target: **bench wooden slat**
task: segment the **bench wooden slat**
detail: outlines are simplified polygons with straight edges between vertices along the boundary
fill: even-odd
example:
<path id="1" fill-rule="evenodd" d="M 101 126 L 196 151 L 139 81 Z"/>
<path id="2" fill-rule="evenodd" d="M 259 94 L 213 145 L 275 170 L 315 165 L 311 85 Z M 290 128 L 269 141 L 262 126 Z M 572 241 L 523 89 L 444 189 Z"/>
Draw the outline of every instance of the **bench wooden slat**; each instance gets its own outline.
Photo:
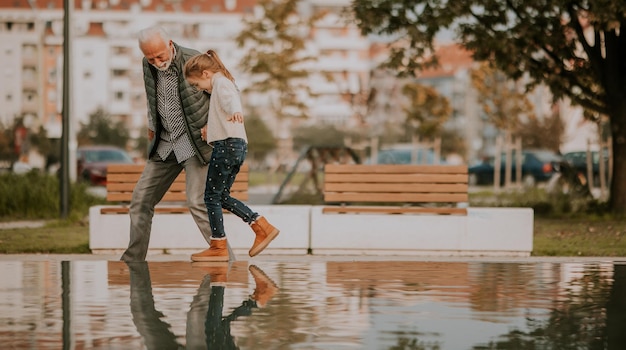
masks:
<path id="1" fill-rule="evenodd" d="M 430 174 L 408 173 L 356 173 L 352 174 L 340 173 L 326 173 L 324 176 L 324 181 L 328 183 L 336 182 L 343 183 L 352 183 L 356 182 L 371 183 L 463 183 L 463 182 L 467 183 L 468 174 Z"/>
<path id="2" fill-rule="evenodd" d="M 468 186 L 464 184 L 424 184 L 420 183 L 416 184 L 408 183 L 379 184 L 367 183 L 324 183 L 324 191 L 329 192 L 347 192 L 370 193 L 384 192 L 387 193 L 467 193 L 468 190 Z"/>
<path id="3" fill-rule="evenodd" d="M 336 173 L 361 174 L 384 173 L 406 174 L 407 173 L 432 174 L 468 174 L 467 165 L 406 165 L 396 164 L 392 165 L 388 164 L 382 165 L 345 164 L 327 164 L 325 167 L 325 174 Z"/>
<path id="4" fill-rule="evenodd" d="M 347 202 L 370 203 L 380 202 L 381 203 L 389 202 L 400 203 L 424 203 L 435 202 L 439 203 L 450 202 L 465 202 L 469 199 L 467 194 L 424 193 L 417 194 L 400 193 L 330 193 L 325 196 L 325 202 L 335 202 L 340 203 Z"/>
<path id="5" fill-rule="evenodd" d="M 448 214 L 467 215 L 467 208 L 454 208 L 432 207 L 398 207 L 394 206 L 392 207 L 388 206 L 384 207 L 374 206 L 335 206 L 333 207 L 324 207 L 322 210 L 323 213 L 373 213 L 396 214 L 413 214 L 417 213 L 430 214 Z"/>
<path id="6" fill-rule="evenodd" d="M 189 213 L 188 207 L 178 206 L 156 206 L 155 209 L 155 213 L 168 214 L 184 214 Z M 113 207 L 101 208 L 101 214 L 128 214 L 129 210 L 129 206 L 123 206 L 121 207 Z M 224 210 L 225 214 L 229 211 Z"/>
<path id="7" fill-rule="evenodd" d="M 136 184 L 132 183 L 122 182 L 124 183 L 107 183 L 107 191 L 110 193 L 122 193 L 127 192 L 132 193 L 133 190 Z M 231 193 L 239 192 L 243 192 L 247 191 L 247 182 L 236 181 L 231 188 Z M 175 182 L 170 186 L 170 191 L 174 191 L 176 192 L 181 191 L 185 191 L 186 186 L 185 182 Z"/>
<path id="8" fill-rule="evenodd" d="M 127 173 L 108 173 L 107 169 L 107 185 L 109 182 L 114 183 L 136 183 L 139 179 L 142 174 L 137 172 Z M 235 182 L 248 182 L 249 176 L 247 172 L 240 172 L 237 176 Z M 174 183 L 185 183 L 186 179 L 184 172 L 175 179 Z"/>
<path id="9" fill-rule="evenodd" d="M 107 193 L 107 200 L 111 202 L 130 202 L 133 193 L 124 192 L 126 193 Z M 186 192 L 167 192 L 164 196 L 162 200 L 164 202 L 186 202 Z M 247 192 L 231 192 L 231 196 L 235 197 L 241 201 L 248 201 L 248 196 Z"/>
<path id="10" fill-rule="evenodd" d="M 109 174 L 120 173 L 134 173 L 141 174 L 143 171 L 143 165 L 133 164 L 111 164 L 107 166 L 107 178 Z"/>

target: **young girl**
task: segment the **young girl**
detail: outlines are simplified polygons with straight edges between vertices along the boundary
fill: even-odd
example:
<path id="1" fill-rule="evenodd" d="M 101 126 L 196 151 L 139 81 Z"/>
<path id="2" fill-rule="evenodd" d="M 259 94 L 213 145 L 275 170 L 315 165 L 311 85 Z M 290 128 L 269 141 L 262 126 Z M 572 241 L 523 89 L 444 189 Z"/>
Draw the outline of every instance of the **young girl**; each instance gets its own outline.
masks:
<path id="1" fill-rule="evenodd" d="M 204 198 L 207 209 L 212 232 L 209 248 L 199 253 L 192 254 L 192 261 L 228 261 L 229 257 L 223 222 L 222 208 L 227 209 L 249 224 L 257 236 L 248 254 L 252 257 L 260 253 L 280 232 L 264 218 L 240 201 L 230 196 L 230 189 L 241 166 L 245 159 L 247 151 L 247 137 L 243 121 L 242 108 L 238 89 L 234 83 L 234 79 L 213 50 L 209 50 L 204 54 L 199 54 L 189 59 L 184 66 L 184 76 L 191 86 L 211 94 L 207 125 L 203 131 L 206 141 L 214 147 L 209 164 Z"/>

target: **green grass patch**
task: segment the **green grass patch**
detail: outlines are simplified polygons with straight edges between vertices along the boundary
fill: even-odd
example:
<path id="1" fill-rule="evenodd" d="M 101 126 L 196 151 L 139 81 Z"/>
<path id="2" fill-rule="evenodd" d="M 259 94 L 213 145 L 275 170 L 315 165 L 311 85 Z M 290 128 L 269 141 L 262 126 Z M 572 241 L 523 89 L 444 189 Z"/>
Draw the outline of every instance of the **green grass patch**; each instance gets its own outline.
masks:
<path id="1" fill-rule="evenodd" d="M 586 218 L 582 219 L 557 219 L 535 218 L 534 233 L 533 256 L 587 256 L 622 257 L 626 256 L 626 224 L 623 220 Z"/>
<path id="2" fill-rule="evenodd" d="M 89 243 L 89 227 L 83 223 L 66 221 L 52 222 L 43 227 L 37 228 L 25 228 L 0 230 L 0 253 L 5 254 L 40 253 L 45 254 L 90 254 Z"/>

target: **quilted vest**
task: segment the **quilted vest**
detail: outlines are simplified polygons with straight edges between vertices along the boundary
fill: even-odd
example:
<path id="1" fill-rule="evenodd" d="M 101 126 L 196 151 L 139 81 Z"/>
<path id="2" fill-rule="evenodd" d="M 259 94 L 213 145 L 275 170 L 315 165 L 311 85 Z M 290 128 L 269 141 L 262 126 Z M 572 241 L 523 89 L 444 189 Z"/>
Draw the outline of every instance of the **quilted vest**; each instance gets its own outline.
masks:
<path id="1" fill-rule="evenodd" d="M 206 142 L 201 139 L 201 130 L 207 123 L 210 95 L 202 91 L 197 91 L 190 86 L 183 76 L 183 67 L 186 61 L 193 56 L 199 54 L 198 51 L 180 46 L 175 43 L 176 55 L 172 62 L 172 67 L 178 72 L 179 88 L 179 94 L 185 117 L 187 132 L 190 136 L 191 142 L 202 164 L 207 164 L 210 158 L 212 148 Z M 156 152 L 157 146 L 160 139 L 160 131 L 162 130 L 161 119 L 157 114 L 156 91 L 156 68 L 149 64 L 145 56 L 142 63 L 143 65 L 143 74 L 147 99 L 148 109 L 148 117 L 149 129 L 155 131 L 155 136 L 150 145 L 148 154 L 150 158 Z"/>

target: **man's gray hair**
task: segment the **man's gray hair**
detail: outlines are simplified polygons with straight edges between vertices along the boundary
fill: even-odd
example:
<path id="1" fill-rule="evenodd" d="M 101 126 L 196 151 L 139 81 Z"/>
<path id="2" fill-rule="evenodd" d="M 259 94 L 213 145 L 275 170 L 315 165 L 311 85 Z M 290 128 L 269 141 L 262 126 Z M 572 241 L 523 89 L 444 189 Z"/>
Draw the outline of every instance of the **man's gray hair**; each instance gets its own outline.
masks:
<path id="1" fill-rule="evenodd" d="M 138 41 L 140 46 L 145 43 L 158 37 L 162 39 L 164 43 L 168 43 L 171 39 L 169 35 L 165 29 L 160 26 L 156 25 L 140 30 L 138 34 Z"/>

